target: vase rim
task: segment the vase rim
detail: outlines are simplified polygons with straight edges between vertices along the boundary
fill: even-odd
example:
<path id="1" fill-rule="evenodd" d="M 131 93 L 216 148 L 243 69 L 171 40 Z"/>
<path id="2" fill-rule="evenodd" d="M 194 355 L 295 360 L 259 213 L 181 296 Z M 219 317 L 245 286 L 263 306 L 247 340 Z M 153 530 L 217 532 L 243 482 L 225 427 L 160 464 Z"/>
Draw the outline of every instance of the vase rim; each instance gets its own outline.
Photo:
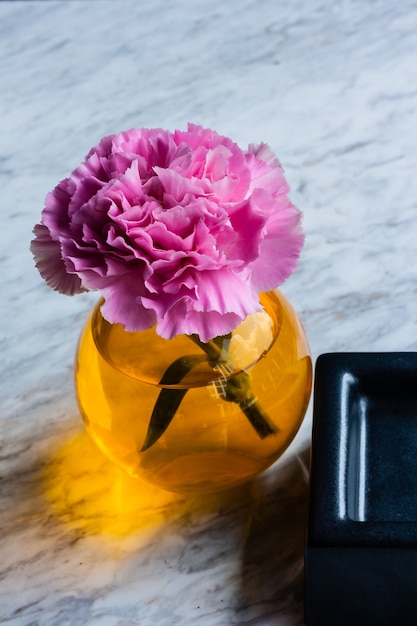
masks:
<path id="1" fill-rule="evenodd" d="M 248 371 L 267 354 L 279 336 L 282 323 L 282 304 L 287 300 L 278 289 L 260 294 L 260 301 L 262 305 L 262 311 L 247 317 L 232 331 L 230 345 L 230 360 L 225 362 L 221 361 L 216 368 L 207 358 L 179 383 L 165 385 L 160 382 L 161 376 L 150 374 L 141 366 L 140 351 L 140 341 L 147 335 L 152 334 L 155 354 L 159 356 L 166 350 L 167 343 L 177 342 L 180 357 L 181 351 L 199 353 L 198 349 L 185 334 L 170 339 L 165 339 L 156 334 L 155 326 L 148 330 L 132 332 L 125 331 L 121 325 L 107 322 L 100 311 L 105 298 L 100 298 L 91 312 L 89 323 L 91 325 L 94 342 L 100 355 L 109 366 L 134 379 L 149 383 L 154 386 L 174 388 L 185 388 L 206 386 L 226 377 L 231 378 L 243 371 Z M 152 360 L 149 354 L 141 354 L 146 363 Z M 158 371 L 163 374 L 164 366 Z M 260 329 L 260 321 L 265 327 Z M 137 352 L 132 348 L 137 345 Z M 150 368 L 157 371 L 156 367 Z"/>

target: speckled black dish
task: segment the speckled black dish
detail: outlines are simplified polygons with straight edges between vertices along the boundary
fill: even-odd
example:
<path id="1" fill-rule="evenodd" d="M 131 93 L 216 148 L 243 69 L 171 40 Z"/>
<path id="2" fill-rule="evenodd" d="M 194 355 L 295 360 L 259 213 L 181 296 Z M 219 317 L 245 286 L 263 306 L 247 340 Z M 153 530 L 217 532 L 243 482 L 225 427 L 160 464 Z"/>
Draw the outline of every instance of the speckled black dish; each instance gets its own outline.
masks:
<path id="1" fill-rule="evenodd" d="M 417 353 L 392 353 L 335 353 L 320 355 L 316 364 L 310 486 L 310 497 L 305 556 L 305 617 L 307 626 L 413 626 L 417 623 Z"/>

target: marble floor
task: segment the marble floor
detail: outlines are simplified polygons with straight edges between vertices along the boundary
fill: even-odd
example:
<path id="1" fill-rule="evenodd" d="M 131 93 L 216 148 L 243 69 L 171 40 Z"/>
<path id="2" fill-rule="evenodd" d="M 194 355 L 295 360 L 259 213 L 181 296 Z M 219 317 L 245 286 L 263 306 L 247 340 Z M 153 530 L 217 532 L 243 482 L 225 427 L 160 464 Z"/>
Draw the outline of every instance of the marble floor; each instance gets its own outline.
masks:
<path id="1" fill-rule="evenodd" d="M 303 624 L 303 547 L 307 503 L 312 405 L 296 438 L 280 460 L 254 482 L 226 494 L 203 498 L 187 498 L 159 491 L 124 476 L 97 451 L 83 430 L 73 391 L 73 359 L 79 333 L 96 294 L 67 298 L 48 289 L 37 274 L 29 249 L 32 227 L 39 219 L 46 193 L 73 170 L 102 136 L 136 126 L 182 128 L 190 121 L 215 129 L 243 146 L 266 141 L 280 158 L 291 186 L 291 200 L 303 211 L 306 242 L 298 268 L 282 289 L 298 312 L 306 330 L 314 361 L 320 353 L 338 351 L 417 351 L 417 6 L 414 0 L 301 0 L 296 3 L 271 0 L 122 1 L 96 0 L 0 1 L 0 209 L 4 224 L 1 235 L 0 432 L 0 622 L 14 626 L 190 626 L 299 626 Z"/>

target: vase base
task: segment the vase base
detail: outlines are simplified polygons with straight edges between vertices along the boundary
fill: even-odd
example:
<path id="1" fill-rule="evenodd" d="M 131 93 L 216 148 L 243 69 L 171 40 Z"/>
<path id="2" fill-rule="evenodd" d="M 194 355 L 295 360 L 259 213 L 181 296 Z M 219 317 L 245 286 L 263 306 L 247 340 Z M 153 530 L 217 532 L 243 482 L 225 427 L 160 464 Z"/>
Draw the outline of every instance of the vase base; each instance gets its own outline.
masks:
<path id="1" fill-rule="evenodd" d="M 137 476 L 153 483 L 166 490 L 186 494 L 195 494 L 212 493 L 227 490 L 248 482 L 256 475 L 262 472 L 268 464 L 264 465 L 255 460 L 239 454 L 233 454 L 229 452 L 213 451 L 178 457 L 171 455 L 172 459 L 164 459 L 163 464 L 159 457 L 157 466 L 150 460 L 143 462 Z"/>

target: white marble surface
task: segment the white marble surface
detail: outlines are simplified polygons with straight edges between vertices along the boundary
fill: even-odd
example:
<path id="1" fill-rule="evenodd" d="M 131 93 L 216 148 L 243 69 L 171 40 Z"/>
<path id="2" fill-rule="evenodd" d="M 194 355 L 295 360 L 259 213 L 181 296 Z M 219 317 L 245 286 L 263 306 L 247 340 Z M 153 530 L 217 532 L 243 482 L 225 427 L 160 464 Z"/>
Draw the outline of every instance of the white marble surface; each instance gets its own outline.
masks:
<path id="1" fill-rule="evenodd" d="M 124 477 L 94 450 L 82 429 L 72 389 L 72 361 L 78 334 L 95 296 L 89 294 L 71 299 L 49 291 L 36 272 L 28 248 L 33 224 L 38 221 L 45 193 L 72 170 L 101 136 L 135 126 L 184 127 L 188 120 L 217 129 L 243 145 L 266 140 L 279 155 L 292 187 L 292 198 L 304 212 L 306 244 L 298 270 L 282 289 L 293 302 L 307 330 L 314 359 L 323 351 L 417 350 L 417 5 L 415 0 L 302 0 L 295 2 L 270 0 L 80 1 L 0 1 L 0 73 L 1 297 L 0 600 L 0 622 L 14 626 L 113 626 L 230 625 L 294 626 L 303 624 L 303 538 L 306 507 L 311 406 L 298 437 L 283 457 L 260 480 L 231 494 L 200 500 L 162 494 Z"/>

